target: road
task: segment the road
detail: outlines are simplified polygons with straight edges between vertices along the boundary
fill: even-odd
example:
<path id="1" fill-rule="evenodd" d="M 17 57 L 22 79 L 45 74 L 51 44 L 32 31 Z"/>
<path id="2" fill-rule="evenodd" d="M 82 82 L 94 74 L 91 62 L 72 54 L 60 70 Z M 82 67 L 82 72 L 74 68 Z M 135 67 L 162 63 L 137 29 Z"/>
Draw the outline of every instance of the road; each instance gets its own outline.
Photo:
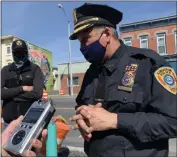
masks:
<path id="1" fill-rule="evenodd" d="M 66 118 L 66 119 L 70 125 L 74 125 L 74 123 L 70 122 L 69 119 L 75 113 L 74 108 L 76 104 L 74 98 L 68 98 L 70 97 L 65 98 L 53 97 L 53 99 L 55 103 L 56 108 L 56 112 L 55 115 L 59 115 L 59 114 Z M 66 138 L 65 139 L 63 144 L 65 145 L 77 147 L 83 147 L 83 140 L 79 138 L 79 134 L 80 135 L 79 131 L 71 130 L 68 134 Z M 175 155 L 176 157 L 176 139 L 171 139 L 169 142 L 169 148 L 170 150 L 169 155 L 174 157 Z"/>

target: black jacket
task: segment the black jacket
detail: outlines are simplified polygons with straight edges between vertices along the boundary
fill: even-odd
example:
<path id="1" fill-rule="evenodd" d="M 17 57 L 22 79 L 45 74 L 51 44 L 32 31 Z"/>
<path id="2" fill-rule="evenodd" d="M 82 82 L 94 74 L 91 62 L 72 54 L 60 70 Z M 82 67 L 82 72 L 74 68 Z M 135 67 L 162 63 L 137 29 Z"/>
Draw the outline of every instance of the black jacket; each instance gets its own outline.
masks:
<path id="1" fill-rule="evenodd" d="M 34 101 L 41 99 L 42 97 L 44 83 L 43 78 L 43 74 L 39 66 L 28 61 L 29 62 L 26 62 L 24 66 L 18 69 L 16 67 L 14 63 L 13 63 L 2 68 L 1 73 L 1 98 L 3 101 L 2 112 L 2 116 L 5 122 L 9 123 L 20 115 L 24 115 Z M 22 86 L 33 86 L 33 91 L 29 92 L 24 92 Z"/>
<path id="2" fill-rule="evenodd" d="M 168 156 L 168 139 L 177 137 L 177 115 L 176 111 L 177 107 L 176 100 L 176 94 L 172 94 L 159 83 L 153 74 L 161 67 L 169 67 L 169 64 L 160 56 L 152 50 L 146 49 L 141 49 L 127 46 L 121 43 L 121 45 L 112 57 L 103 65 L 107 70 L 106 88 L 103 107 L 110 112 L 118 114 L 118 124 L 117 129 L 113 130 L 93 132 L 93 135 L 90 142 L 85 141 L 84 146 L 86 154 L 90 157 L 134 157 L 138 156 L 149 157 L 161 157 Z M 98 82 L 99 72 L 99 67 L 91 64 L 85 75 L 81 90 L 76 99 L 77 104 L 76 108 L 81 105 L 95 104 L 95 95 Z M 125 75 L 125 71 L 132 66 L 132 64 L 137 65 L 136 74 L 133 80 L 131 76 Z"/>

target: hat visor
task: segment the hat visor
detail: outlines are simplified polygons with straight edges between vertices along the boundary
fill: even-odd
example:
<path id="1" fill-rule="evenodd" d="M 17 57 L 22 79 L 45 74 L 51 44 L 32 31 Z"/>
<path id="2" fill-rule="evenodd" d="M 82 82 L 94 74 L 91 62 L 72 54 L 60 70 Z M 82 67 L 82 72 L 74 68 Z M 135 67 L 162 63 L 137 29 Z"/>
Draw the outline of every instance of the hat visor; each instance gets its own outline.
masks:
<path id="1" fill-rule="evenodd" d="M 81 26 L 74 30 L 74 31 L 69 38 L 71 40 L 76 40 L 77 38 L 78 33 L 87 29 L 93 26 L 95 24 L 88 24 Z"/>

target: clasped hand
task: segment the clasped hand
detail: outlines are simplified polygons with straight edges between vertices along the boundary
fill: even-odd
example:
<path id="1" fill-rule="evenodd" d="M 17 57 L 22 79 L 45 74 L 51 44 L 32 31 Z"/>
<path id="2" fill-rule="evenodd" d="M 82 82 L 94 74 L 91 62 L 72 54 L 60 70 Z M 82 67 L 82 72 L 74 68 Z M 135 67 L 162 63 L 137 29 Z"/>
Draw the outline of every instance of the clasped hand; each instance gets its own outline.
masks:
<path id="1" fill-rule="evenodd" d="M 89 106 L 84 105 L 78 108 L 77 107 L 76 113 L 77 114 L 70 118 L 71 121 L 75 121 L 76 123 L 74 129 L 79 129 L 83 138 L 88 141 L 89 141 L 92 136 L 91 132 L 92 133 L 94 131 L 102 131 L 106 130 L 113 129 L 117 128 L 117 114 L 108 112 L 108 111 L 103 108 L 101 103 L 99 103 L 94 106 L 95 105 L 87 105 Z"/>

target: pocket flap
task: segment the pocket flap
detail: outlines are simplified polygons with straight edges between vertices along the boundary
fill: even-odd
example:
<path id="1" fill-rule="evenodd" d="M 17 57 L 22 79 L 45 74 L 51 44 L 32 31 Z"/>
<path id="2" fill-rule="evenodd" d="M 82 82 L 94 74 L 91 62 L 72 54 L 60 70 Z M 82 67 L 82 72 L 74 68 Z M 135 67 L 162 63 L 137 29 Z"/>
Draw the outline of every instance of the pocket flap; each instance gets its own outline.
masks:
<path id="1" fill-rule="evenodd" d="M 112 90 L 109 95 L 109 97 L 108 101 L 119 101 L 123 103 L 126 103 L 133 102 L 141 104 L 143 101 L 143 97 L 144 93 L 142 92 L 134 92 L 134 91 L 130 93 L 128 92 L 116 90 Z"/>

